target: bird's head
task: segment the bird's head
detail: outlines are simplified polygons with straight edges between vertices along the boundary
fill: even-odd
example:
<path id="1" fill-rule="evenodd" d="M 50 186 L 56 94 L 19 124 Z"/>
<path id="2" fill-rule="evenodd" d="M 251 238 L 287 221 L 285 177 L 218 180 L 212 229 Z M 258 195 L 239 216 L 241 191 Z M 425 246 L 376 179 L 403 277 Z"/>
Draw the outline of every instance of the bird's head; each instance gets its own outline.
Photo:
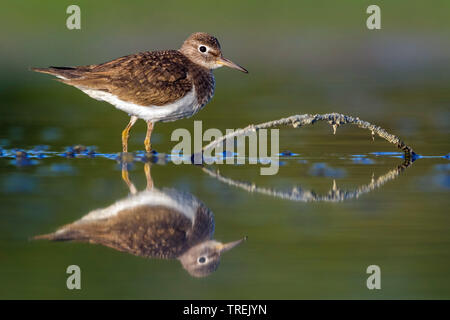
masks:
<path id="1" fill-rule="evenodd" d="M 197 64 L 208 69 L 215 69 L 224 66 L 239 70 L 243 72 L 248 73 L 246 69 L 223 57 L 220 45 L 216 38 L 206 33 L 199 32 L 191 35 L 185 40 L 179 51 L 182 53 L 192 61 Z"/>
<path id="2" fill-rule="evenodd" d="M 222 253 L 231 249 L 243 242 L 247 238 L 244 238 L 236 241 L 223 244 L 223 243 L 213 240 L 209 240 L 201 243 L 191 248 L 178 258 L 183 266 L 189 273 L 191 275 L 195 277 L 204 277 L 210 274 L 216 270 L 220 261 L 220 257 Z"/>

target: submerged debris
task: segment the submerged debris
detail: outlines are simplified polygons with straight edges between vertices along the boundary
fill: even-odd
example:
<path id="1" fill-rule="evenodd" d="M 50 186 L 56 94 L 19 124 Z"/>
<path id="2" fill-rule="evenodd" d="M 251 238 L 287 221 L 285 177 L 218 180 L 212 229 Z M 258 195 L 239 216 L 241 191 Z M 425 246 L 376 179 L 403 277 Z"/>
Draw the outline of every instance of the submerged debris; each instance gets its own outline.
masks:
<path id="1" fill-rule="evenodd" d="M 81 153 L 86 151 L 87 149 L 87 147 L 82 145 L 76 145 L 72 147 L 73 152 L 77 153 Z"/>
<path id="2" fill-rule="evenodd" d="M 24 151 L 18 150 L 17 152 L 16 150 L 15 156 L 17 160 L 24 159 L 28 158 L 28 154 Z"/>
<path id="3" fill-rule="evenodd" d="M 38 162 L 30 158 L 27 152 L 20 150 L 16 150 L 14 154 L 14 158 L 15 158 L 12 163 L 17 166 L 20 167 L 28 166 L 37 164 Z"/>
<path id="4" fill-rule="evenodd" d="M 87 147 L 83 145 L 74 145 L 76 146 L 71 146 L 67 148 L 67 150 L 64 154 L 65 158 L 66 157 L 72 158 L 78 155 L 86 156 L 90 157 L 94 157 L 96 153 L 95 151 L 95 147 Z"/>

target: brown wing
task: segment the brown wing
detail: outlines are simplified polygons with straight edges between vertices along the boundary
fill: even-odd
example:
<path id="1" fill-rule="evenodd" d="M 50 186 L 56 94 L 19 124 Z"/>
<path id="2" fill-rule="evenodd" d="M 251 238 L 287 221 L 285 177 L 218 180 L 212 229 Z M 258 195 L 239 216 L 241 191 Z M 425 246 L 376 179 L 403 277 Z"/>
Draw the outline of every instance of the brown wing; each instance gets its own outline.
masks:
<path id="1" fill-rule="evenodd" d="M 106 219 L 84 223 L 68 225 L 58 232 L 50 234 L 34 237 L 34 239 L 45 239 L 57 241 L 72 241 L 87 242 L 104 245 L 119 251 L 130 253 L 138 256 L 162 258 L 175 258 L 182 254 L 187 248 L 188 244 L 187 235 L 192 229 L 192 222 L 182 214 L 169 208 L 161 206 L 155 206 L 153 207 L 145 205 L 123 210 L 113 217 Z"/>
<path id="2" fill-rule="evenodd" d="M 197 209 L 196 215 L 195 222 L 192 228 L 192 232 L 188 232 L 188 237 L 189 247 L 193 246 L 201 242 L 212 239 L 214 234 L 215 225 L 213 212 L 202 203 L 201 202 Z"/>
<path id="3" fill-rule="evenodd" d="M 154 105 L 159 106 L 174 102 L 182 97 L 192 89 L 192 81 L 187 77 L 189 60 L 179 52 L 174 50 L 147 52 L 122 57 L 99 65 L 80 66 L 72 68 L 66 67 L 43 69 L 33 69 L 39 72 L 48 73 L 66 78 L 61 81 L 67 84 L 79 87 L 105 91 L 112 93 L 122 100 L 144 106 Z"/>

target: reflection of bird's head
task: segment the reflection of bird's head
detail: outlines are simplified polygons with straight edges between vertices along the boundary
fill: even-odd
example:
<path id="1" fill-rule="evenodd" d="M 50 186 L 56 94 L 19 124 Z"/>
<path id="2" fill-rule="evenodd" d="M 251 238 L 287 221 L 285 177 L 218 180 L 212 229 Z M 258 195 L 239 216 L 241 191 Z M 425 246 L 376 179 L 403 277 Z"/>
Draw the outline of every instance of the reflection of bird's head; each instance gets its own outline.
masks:
<path id="1" fill-rule="evenodd" d="M 192 247 L 179 257 L 178 258 L 184 267 L 192 276 L 199 277 L 203 277 L 208 275 L 216 270 L 220 261 L 220 257 L 222 253 L 231 249 L 238 245 L 247 238 L 245 238 L 229 243 L 223 244 L 214 240 L 209 240 Z"/>

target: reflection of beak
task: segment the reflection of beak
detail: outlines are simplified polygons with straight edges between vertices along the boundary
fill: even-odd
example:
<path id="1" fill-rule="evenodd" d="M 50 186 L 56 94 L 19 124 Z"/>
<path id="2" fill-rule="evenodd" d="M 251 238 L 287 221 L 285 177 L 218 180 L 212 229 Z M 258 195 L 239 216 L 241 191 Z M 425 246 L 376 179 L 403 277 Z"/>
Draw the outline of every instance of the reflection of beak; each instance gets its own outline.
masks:
<path id="1" fill-rule="evenodd" d="M 247 240 L 247 237 L 243 237 L 245 238 L 236 241 L 223 244 L 218 244 L 216 247 L 218 250 L 220 254 L 231 249 L 235 247 L 244 241 Z"/>
<path id="2" fill-rule="evenodd" d="M 231 68 L 236 69 L 245 73 L 248 73 L 248 71 L 244 68 L 225 58 L 221 56 L 217 59 L 216 63 L 220 65 L 226 66 Z"/>

